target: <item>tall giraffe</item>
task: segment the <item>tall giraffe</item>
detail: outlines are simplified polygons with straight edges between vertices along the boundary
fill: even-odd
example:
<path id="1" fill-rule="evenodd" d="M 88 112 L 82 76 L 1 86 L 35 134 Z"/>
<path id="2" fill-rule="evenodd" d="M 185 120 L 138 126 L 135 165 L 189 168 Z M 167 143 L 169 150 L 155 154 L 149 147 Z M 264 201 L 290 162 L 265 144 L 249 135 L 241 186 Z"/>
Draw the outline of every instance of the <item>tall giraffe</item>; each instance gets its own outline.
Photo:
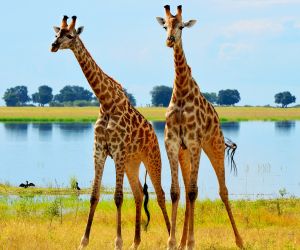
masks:
<path id="1" fill-rule="evenodd" d="M 69 26 L 67 23 L 68 16 L 64 16 L 60 27 L 54 27 L 56 34 L 56 38 L 51 47 L 51 52 L 56 52 L 60 49 L 71 49 L 78 61 L 87 80 L 100 102 L 100 110 L 98 118 L 95 124 L 94 137 L 94 160 L 95 174 L 90 202 L 90 209 L 86 229 L 81 241 L 79 249 L 81 249 L 88 245 L 91 226 L 95 210 L 99 200 L 101 183 L 104 166 L 107 156 L 111 156 L 114 161 L 116 170 L 116 185 L 114 198 L 117 209 L 117 236 L 115 242 L 115 249 L 122 249 L 121 222 L 121 208 L 123 200 L 123 184 L 124 172 L 127 176 L 134 196 L 136 207 L 135 233 L 134 242 L 131 247 L 136 249 L 140 243 L 140 231 L 141 211 L 143 196 L 143 189 L 139 180 L 139 167 L 141 162 L 143 162 L 150 177 L 157 195 L 157 200 L 163 214 L 168 231 L 170 231 L 170 224 L 165 205 L 165 197 L 164 192 L 161 186 L 161 160 L 160 151 L 156 135 L 152 126 L 130 103 L 121 85 L 112 78 L 103 72 L 93 59 L 85 47 L 79 36 L 83 31 L 83 27 L 75 28 L 76 16 L 73 16 Z"/>
<path id="2" fill-rule="evenodd" d="M 189 28 L 195 24 L 196 20 L 191 20 L 187 22 L 182 22 L 182 10 L 181 5 L 177 7 L 177 13 L 175 16 L 171 14 L 169 5 L 164 6 L 166 15 L 165 18 L 157 17 L 159 24 L 163 26 L 167 32 L 167 38 L 166 45 L 174 50 L 175 73 L 175 80 L 171 100 L 166 115 L 165 140 L 165 144 L 172 174 L 171 195 L 172 202 L 171 233 L 168 242 L 168 249 L 176 249 L 176 241 L 175 234 L 177 210 L 180 193 L 178 178 L 178 163 L 179 161 L 182 173 L 185 187 L 186 199 L 186 210 L 183 231 L 179 249 L 184 249 L 187 244 L 188 249 L 193 249 L 195 244 L 194 235 L 194 207 L 198 192 L 197 182 L 200 157 L 202 148 L 207 155 L 214 169 L 218 179 L 220 196 L 226 208 L 235 236 L 237 246 L 242 248 L 243 244 L 242 240 L 239 234 L 233 217 L 228 199 L 228 192 L 225 183 L 224 156 L 226 147 L 218 116 L 213 106 L 205 99 L 192 75 L 191 70 L 187 63 L 183 50 L 181 37 L 183 27 Z M 234 149 L 235 145 L 230 145 L 226 144 Z"/>

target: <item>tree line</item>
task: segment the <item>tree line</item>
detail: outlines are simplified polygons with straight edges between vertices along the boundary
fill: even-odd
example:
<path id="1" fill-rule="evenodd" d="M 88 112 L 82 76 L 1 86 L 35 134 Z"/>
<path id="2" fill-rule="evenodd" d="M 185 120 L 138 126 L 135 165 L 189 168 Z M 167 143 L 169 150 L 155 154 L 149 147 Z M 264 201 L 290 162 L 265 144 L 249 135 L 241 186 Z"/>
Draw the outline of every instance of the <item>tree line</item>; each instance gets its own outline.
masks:
<path id="1" fill-rule="evenodd" d="M 99 106 L 99 102 L 92 92 L 80 86 L 72 85 L 67 85 L 60 90 L 58 94 L 53 95 L 52 88 L 46 85 L 43 85 L 39 87 L 37 92 L 29 96 L 27 87 L 22 85 L 6 89 L 3 98 L 7 106 L 36 106 L 34 105 L 42 106 L 46 105 L 58 107 L 65 106 Z M 224 106 L 230 106 L 239 103 L 241 99 L 239 91 L 235 89 L 227 89 L 218 91 L 218 94 L 214 92 L 208 93 L 202 93 L 207 100 L 213 104 L 216 104 Z M 167 107 L 170 101 L 173 89 L 171 87 L 160 85 L 153 88 L 150 93 L 152 106 L 160 106 Z M 274 102 L 284 108 L 290 104 L 296 102 L 296 97 L 292 95 L 289 91 L 285 91 L 276 94 Z M 132 105 L 136 107 L 136 98 L 125 89 L 124 90 Z"/>
<path id="2" fill-rule="evenodd" d="M 92 92 L 80 86 L 72 85 L 74 86 L 68 85 L 61 89 L 57 95 L 53 95 L 52 88 L 46 85 L 43 85 L 39 87 L 37 92 L 32 94 L 30 98 L 27 87 L 22 85 L 7 89 L 4 94 L 3 98 L 7 106 L 34 106 L 35 104 L 39 106 L 43 106 L 47 105 L 56 107 L 69 106 L 99 106 L 99 102 Z M 136 100 L 134 96 L 125 89 L 124 90 L 130 101 L 136 107 Z"/>
<path id="3" fill-rule="evenodd" d="M 239 103 L 241 99 L 239 91 L 235 89 L 227 89 L 223 90 L 219 90 L 218 94 L 214 92 L 208 93 L 202 93 L 205 98 L 210 102 L 214 104 L 225 106 L 233 106 L 238 103 Z M 173 88 L 166 86 L 162 85 L 160 86 L 155 86 L 150 93 L 152 98 L 151 101 L 153 106 L 159 106 L 168 107 L 172 94 Z M 296 97 L 292 95 L 289 91 L 277 93 L 274 97 L 275 99 L 275 103 L 279 104 L 283 107 L 287 107 L 290 104 L 296 102 Z"/>

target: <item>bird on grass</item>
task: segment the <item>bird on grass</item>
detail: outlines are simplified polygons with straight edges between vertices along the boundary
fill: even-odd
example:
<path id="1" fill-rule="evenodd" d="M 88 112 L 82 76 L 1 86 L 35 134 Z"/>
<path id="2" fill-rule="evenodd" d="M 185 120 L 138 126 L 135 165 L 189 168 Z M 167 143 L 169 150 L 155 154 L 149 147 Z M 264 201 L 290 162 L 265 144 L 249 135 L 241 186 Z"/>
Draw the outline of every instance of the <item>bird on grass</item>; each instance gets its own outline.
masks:
<path id="1" fill-rule="evenodd" d="M 76 182 L 76 188 L 78 191 L 81 190 L 79 186 L 78 187 L 78 182 Z"/>
<path id="2" fill-rule="evenodd" d="M 32 186 L 36 186 L 35 185 L 34 183 L 30 183 L 27 181 L 26 180 L 26 184 L 22 183 L 18 186 L 20 187 L 27 188 Z"/>

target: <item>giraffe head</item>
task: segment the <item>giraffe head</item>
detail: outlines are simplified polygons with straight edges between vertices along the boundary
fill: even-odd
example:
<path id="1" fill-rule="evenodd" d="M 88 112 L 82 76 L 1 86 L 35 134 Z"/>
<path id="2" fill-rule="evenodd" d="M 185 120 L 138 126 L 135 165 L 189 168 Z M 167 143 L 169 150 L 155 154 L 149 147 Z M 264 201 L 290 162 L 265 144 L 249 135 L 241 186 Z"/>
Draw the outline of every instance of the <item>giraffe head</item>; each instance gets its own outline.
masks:
<path id="1" fill-rule="evenodd" d="M 166 16 L 165 18 L 159 17 L 156 18 L 159 24 L 163 26 L 163 27 L 167 32 L 167 39 L 166 44 L 167 46 L 172 48 L 176 44 L 177 44 L 181 41 L 182 29 L 186 27 L 189 28 L 193 26 L 196 22 L 196 20 L 191 20 L 187 22 L 183 22 L 182 19 L 182 7 L 180 4 L 177 8 L 177 13 L 176 15 L 172 15 L 170 11 L 170 6 L 168 5 L 164 5 Z"/>
<path id="2" fill-rule="evenodd" d="M 51 44 L 51 52 L 56 52 L 60 49 L 66 49 L 71 48 L 71 47 L 75 42 L 76 38 L 81 34 L 83 30 L 82 26 L 77 29 L 75 29 L 76 20 L 77 16 L 72 16 L 72 19 L 69 25 L 67 23 L 68 16 L 64 16 L 62 20 L 60 28 L 55 26 L 53 27 L 56 34 L 55 37 L 56 37 L 55 41 Z"/>

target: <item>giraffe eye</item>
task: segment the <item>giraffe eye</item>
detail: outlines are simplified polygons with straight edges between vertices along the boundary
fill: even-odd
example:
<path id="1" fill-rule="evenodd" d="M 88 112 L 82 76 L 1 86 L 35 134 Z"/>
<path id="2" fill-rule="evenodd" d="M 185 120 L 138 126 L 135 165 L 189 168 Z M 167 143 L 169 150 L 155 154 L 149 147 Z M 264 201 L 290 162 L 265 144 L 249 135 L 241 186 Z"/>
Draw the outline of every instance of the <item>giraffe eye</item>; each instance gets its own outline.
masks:
<path id="1" fill-rule="evenodd" d="M 185 27 L 182 26 L 180 26 L 179 29 L 181 30 Z"/>
<path id="2" fill-rule="evenodd" d="M 167 27 L 166 26 L 162 27 L 166 30 L 167 30 Z"/>

